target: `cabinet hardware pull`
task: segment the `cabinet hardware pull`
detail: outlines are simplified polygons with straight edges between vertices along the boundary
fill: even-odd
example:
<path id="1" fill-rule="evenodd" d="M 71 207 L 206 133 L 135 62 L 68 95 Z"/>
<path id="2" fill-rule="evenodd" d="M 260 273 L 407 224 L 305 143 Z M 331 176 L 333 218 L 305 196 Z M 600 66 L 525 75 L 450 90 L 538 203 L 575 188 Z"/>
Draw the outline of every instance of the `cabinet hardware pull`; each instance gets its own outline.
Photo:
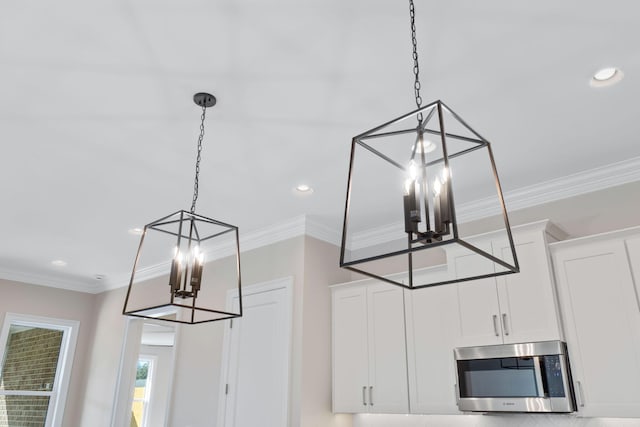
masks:
<path id="1" fill-rule="evenodd" d="M 373 390 L 373 386 L 370 386 L 369 389 L 369 401 L 371 406 L 373 406 L 374 405 L 373 400 L 373 395 L 372 397 Z"/>
<path id="2" fill-rule="evenodd" d="M 366 386 L 363 386 L 362 389 L 362 393 L 363 405 L 365 406 L 367 405 L 366 400 Z"/>
<path id="3" fill-rule="evenodd" d="M 578 386 L 579 404 L 580 407 L 584 407 L 585 406 L 585 402 L 583 390 L 582 386 L 581 381 L 576 381 L 576 382 Z"/>
<path id="4" fill-rule="evenodd" d="M 494 314 L 493 317 L 493 323 L 495 335 L 497 337 L 501 336 L 500 335 L 498 329 L 497 318 L 498 316 Z"/>
<path id="5" fill-rule="evenodd" d="M 509 332 L 507 324 L 507 314 L 503 312 L 502 317 L 503 328 L 505 335 L 509 335 Z"/>

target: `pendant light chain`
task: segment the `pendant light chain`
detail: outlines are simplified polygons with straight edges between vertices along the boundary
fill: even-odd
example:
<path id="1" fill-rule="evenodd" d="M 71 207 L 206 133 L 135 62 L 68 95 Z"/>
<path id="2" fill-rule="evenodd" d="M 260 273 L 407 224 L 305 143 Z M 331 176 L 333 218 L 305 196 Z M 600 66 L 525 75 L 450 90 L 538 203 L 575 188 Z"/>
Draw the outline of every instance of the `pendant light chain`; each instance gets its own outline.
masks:
<path id="1" fill-rule="evenodd" d="M 205 131 L 204 128 L 204 124 L 206 113 L 206 106 L 202 106 L 202 112 L 201 119 L 200 132 L 198 140 L 196 165 L 195 169 L 194 190 L 193 198 L 191 207 L 190 212 L 195 214 L 195 208 L 198 196 L 199 186 L 199 177 L 202 147 L 202 143 Z"/>
<path id="2" fill-rule="evenodd" d="M 415 20 L 415 8 L 413 0 L 409 0 L 410 6 L 411 32 L 413 51 L 412 55 L 414 64 L 413 68 L 413 72 L 415 77 L 414 84 L 414 92 L 417 109 L 421 108 L 422 102 L 422 98 L 420 94 L 421 87 L 421 83 L 419 79 L 419 67 L 417 45 L 416 31 Z M 417 118 L 420 126 L 422 123 L 423 117 L 422 113 L 418 113 Z"/>

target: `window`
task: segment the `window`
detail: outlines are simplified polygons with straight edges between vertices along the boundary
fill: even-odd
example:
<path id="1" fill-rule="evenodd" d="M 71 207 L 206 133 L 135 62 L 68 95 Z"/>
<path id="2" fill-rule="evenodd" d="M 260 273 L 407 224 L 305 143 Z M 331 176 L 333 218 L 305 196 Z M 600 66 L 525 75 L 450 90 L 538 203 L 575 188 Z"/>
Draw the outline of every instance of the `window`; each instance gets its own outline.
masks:
<path id="1" fill-rule="evenodd" d="M 61 425 L 78 327 L 78 322 L 29 316 L 7 313 L 0 334 L 0 353 L 2 360 L 0 367 L 0 427 L 29 427 L 42 426 L 51 427 Z"/>
<path id="2" fill-rule="evenodd" d="M 146 427 L 147 425 L 154 366 L 154 357 L 148 356 L 140 356 L 137 363 L 135 384 L 134 389 L 134 394 L 132 406 L 131 427 Z"/>

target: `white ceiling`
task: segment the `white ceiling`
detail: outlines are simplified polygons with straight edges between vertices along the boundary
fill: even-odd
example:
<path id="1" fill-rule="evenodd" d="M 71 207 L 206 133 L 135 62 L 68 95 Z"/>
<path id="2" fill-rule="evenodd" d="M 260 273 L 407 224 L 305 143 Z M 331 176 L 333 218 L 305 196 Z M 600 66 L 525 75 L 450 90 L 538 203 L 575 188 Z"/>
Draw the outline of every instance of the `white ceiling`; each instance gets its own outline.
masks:
<path id="1" fill-rule="evenodd" d="M 95 274 L 105 275 L 104 283 L 118 286 L 131 269 L 139 238 L 126 232 L 175 211 L 190 208 L 200 110 L 190 101 L 194 92 L 207 91 L 217 95 L 218 105 L 207 112 L 198 212 L 238 226 L 243 237 L 305 215 L 331 230 L 341 230 L 351 137 L 414 109 L 408 2 L 373 0 L 127 0 L 3 1 L 0 5 L 0 173 L 0 276 L 95 290 Z M 441 98 L 492 143 L 504 191 L 508 194 L 595 168 L 606 176 L 610 164 L 631 160 L 631 169 L 639 164 L 640 146 L 637 141 L 640 58 L 638 52 L 640 3 L 629 0 L 596 1 L 592 0 L 517 2 L 505 0 L 457 1 L 416 0 L 418 39 L 425 102 Z M 603 66 L 619 66 L 626 76 L 617 86 L 594 89 L 589 86 L 590 75 Z M 303 182 L 315 188 L 313 195 L 297 196 L 292 187 Z M 57 258 L 69 263 L 64 269 L 50 265 Z"/>

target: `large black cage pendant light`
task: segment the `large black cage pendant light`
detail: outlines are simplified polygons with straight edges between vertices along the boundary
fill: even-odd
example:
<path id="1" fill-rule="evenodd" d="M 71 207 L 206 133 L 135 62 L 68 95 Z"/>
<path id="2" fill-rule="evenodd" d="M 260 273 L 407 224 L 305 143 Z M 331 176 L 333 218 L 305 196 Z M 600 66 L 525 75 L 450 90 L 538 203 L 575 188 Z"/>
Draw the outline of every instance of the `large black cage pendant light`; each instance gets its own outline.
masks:
<path id="1" fill-rule="evenodd" d="M 340 259 L 340 266 L 390 283 L 412 289 L 433 286 L 518 272 L 519 268 L 502 192 L 490 143 L 440 100 L 423 106 L 420 91 L 419 69 L 415 25 L 415 4 L 410 0 L 410 13 L 414 68 L 414 90 L 417 109 L 354 137 L 352 143 Z M 502 230 L 484 239 L 465 236 L 459 226 L 459 217 L 477 210 L 491 214 L 501 213 Z"/>
<path id="2" fill-rule="evenodd" d="M 195 208 L 198 195 L 200 165 L 206 109 L 216 104 L 216 97 L 206 93 L 199 93 L 194 96 L 194 102 L 202 108 L 200 132 L 198 140 L 193 200 L 190 211 L 181 210 L 161 218 L 146 225 L 141 238 L 132 273 L 122 314 L 138 317 L 157 319 L 189 324 L 203 323 L 242 316 L 242 306 L 238 227 L 197 214 Z"/>

